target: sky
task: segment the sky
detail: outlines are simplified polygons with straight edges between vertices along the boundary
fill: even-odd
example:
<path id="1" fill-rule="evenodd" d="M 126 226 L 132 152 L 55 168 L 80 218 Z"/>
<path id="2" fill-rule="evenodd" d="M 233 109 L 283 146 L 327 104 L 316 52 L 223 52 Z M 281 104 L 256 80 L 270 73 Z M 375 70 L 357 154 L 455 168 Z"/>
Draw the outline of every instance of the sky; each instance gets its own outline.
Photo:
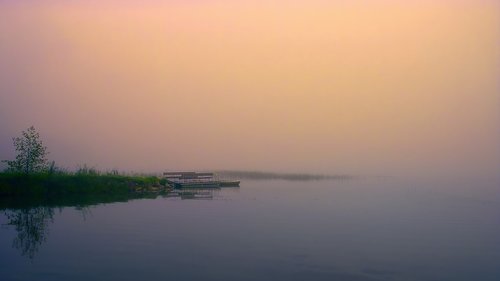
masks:
<path id="1" fill-rule="evenodd" d="M 72 169 L 84 164 L 105 170 L 144 171 L 216 169 L 389 175 L 407 173 L 464 174 L 493 175 L 500 170 L 500 8 L 497 1 L 389 1 L 322 1 L 318 0 L 232 1 L 152 1 L 77 0 L 27 1 L 0 0 L 0 159 L 14 158 L 12 138 L 31 125 L 36 127 L 57 165 Z"/>

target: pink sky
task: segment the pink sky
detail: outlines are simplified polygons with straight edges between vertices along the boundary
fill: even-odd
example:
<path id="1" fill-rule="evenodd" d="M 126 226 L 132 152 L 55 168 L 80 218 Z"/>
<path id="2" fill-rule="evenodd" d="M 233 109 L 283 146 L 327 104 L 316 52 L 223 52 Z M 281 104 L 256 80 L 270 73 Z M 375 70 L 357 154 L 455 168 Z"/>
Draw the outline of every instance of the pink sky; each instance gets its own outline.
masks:
<path id="1" fill-rule="evenodd" d="M 388 174 L 415 171 L 423 173 L 497 173 L 499 166 L 499 106 L 500 10 L 494 1 L 329 1 L 202 1 L 181 1 L 100 1 L 0 1 L 0 159 L 13 157 L 11 138 L 32 124 L 38 128 L 51 152 L 50 157 L 63 166 L 71 168 L 83 163 L 100 168 L 146 171 L 168 169 L 241 169 L 287 171 L 315 171 L 329 173 Z"/>

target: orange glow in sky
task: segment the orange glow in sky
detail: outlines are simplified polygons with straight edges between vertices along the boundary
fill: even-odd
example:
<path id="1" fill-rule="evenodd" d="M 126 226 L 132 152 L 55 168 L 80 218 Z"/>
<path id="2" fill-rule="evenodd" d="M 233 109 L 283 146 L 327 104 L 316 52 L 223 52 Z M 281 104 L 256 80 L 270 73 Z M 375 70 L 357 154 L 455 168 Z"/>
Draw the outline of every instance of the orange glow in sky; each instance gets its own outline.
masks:
<path id="1" fill-rule="evenodd" d="M 155 171 L 166 169 L 238 169 L 368 174 L 388 174 L 410 172 L 435 173 L 497 173 L 500 166 L 499 108 L 500 10 L 496 1 L 356 1 L 347 4 L 342 1 L 227 1 L 148 1 L 144 4 L 118 1 L 5 1 L 0 4 L 0 158 L 13 157 L 11 138 L 31 125 L 37 127 L 51 152 L 50 157 L 63 166 L 71 168 L 84 163 L 104 169 Z"/>

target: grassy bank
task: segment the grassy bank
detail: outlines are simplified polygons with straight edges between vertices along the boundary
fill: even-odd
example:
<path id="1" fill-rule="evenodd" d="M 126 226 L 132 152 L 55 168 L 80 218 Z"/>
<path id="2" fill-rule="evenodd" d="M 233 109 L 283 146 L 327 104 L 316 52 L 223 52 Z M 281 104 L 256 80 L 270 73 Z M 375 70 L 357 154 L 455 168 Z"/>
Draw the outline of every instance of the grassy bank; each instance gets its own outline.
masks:
<path id="1" fill-rule="evenodd" d="M 165 189 L 158 178 L 153 176 L 134 176 L 114 174 L 57 172 L 59 173 L 40 173 L 32 174 L 10 173 L 0 173 L 0 196 L 34 196 L 38 197 L 67 195 L 98 194 L 126 194 L 135 192 L 158 191 Z"/>

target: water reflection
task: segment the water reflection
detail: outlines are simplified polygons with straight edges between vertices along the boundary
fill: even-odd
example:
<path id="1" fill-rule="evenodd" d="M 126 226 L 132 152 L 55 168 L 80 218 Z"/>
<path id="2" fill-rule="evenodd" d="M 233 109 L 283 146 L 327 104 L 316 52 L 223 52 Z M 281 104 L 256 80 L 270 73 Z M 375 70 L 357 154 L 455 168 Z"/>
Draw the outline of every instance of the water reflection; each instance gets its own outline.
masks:
<path id="1" fill-rule="evenodd" d="M 120 197 L 105 195 L 77 199 L 65 197 L 42 202 L 2 202 L 7 199 L 0 198 L 0 220 L 9 229 L 0 229 L 0 272 L 1 280 L 163 280 L 167 277 L 177 280 L 319 280 L 497 280 L 500 273 L 498 264 L 500 252 L 498 214 L 498 183 L 478 183 L 473 186 L 436 183 L 425 185 L 418 182 L 360 180 L 341 183 L 337 181 L 316 181 L 306 182 L 273 180 L 269 181 L 245 181 L 245 187 L 240 189 L 202 190 L 177 190 L 163 194 Z M 96 204 L 136 199 L 157 198 L 156 200 L 133 200 L 126 203 L 92 206 Z"/>
<path id="2" fill-rule="evenodd" d="M 5 210 L 3 212 L 8 221 L 7 225 L 15 227 L 17 234 L 13 241 L 12 246 L 20 251 L 23 256 L 27 256 L 28 258 L 33 259 L 40 246 L 46 241 L 50 229 L 48 228 L 49 222 L 53 222 L 54 209 L 49 207 L 36 207 L 36 208 L 13 210 Z"/>
<path id="3" fill-rule="evenodd" d="M 82 214 L 82 219 L 86 220 L 90 211 L 89 207 L 101 204 L 120 202 L 126 202 L 131 200 L 144 199 L 155 199 L 159 197 L 172 199 L 189 200 L 212 200 L 217 197 L 218 191 L 221 189 L 215 188 L 209 189 L 185 189 L 173 190 L 162 193 L 133 193 L 126 195 L 116 195 L 104 194 L 77 196 L 70 195 L 51 198 L 0 198 L 0 211 L 5 217 L 7 221 L 6 226 L 13 227 L 17 234 L 12 243 L 12 247 L 20 251 L 21 255 L 33 260 L 41 245 L 46 241 L 49 234 L 49 225 L 54 222 L 54 214 L 56 209 L 62 212 L 63 208 L 68 207 L 73 207 Z"/>
<path id="4" fill-rule="evenodd" d="M 165 197 L 172 198 L 179 198 L 182 200 L 213 200 L 215 195 L 217 195 L 220 189 L 216 188 L 205 189 L 187 188 L 183 188 L 185 189 L 180 189 L 174 190 L 165 195 Z"/>

